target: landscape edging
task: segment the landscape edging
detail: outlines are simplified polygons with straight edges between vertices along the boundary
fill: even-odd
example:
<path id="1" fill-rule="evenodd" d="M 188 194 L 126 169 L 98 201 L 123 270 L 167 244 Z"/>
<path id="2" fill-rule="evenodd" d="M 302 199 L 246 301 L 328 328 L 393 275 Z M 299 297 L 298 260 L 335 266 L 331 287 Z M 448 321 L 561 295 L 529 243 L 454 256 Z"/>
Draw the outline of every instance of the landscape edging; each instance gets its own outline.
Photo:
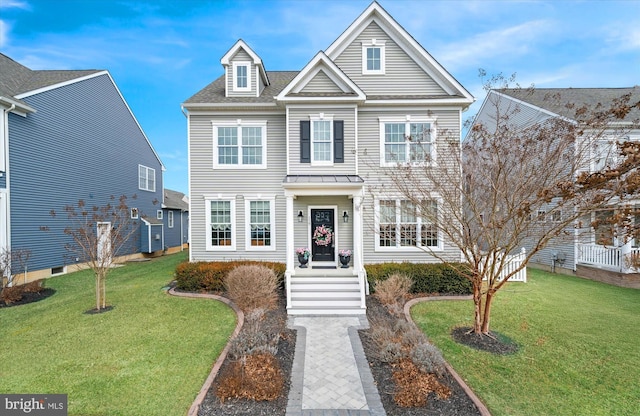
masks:
<path id="1" fill-rule="evenodd" d="M 458 383 L 477 408 L 482 416 L 492 416 L 488 409 L 480 399 L 459 375 L 445 360 L 445 365 L 447 369 L 452 376 Z M 418 303 L 430 301 L 453 300 L 472 300 L 472 295 L 466 295 L 464 296 L 432 296 L 416 298 L 409 300 L 404 306 L 404 314 L 407 321 L 416 326 L 417 326 L 412 319 L 410 312 L 411 307 Z"/>
<path id="2" fill-rule="evenodd" d="M 194 298 L 206 298 L 220 301 L 231 307 L 237 315 L 237 324 L 234 331 L 213 366 L 199 393 L 193 402 L 187 414 L 189 416 L 196 416 L 200 405 L 204 399 L 220 369 L 225 360 L 230 348 L 232 340 L 237 337 L 244 323 L 244 314 L 240 308 L 227 298 L 218 295 L 197 293 L 181 292 L 176 292 L 173 287 L 167 292 L 174 296 Z"/>

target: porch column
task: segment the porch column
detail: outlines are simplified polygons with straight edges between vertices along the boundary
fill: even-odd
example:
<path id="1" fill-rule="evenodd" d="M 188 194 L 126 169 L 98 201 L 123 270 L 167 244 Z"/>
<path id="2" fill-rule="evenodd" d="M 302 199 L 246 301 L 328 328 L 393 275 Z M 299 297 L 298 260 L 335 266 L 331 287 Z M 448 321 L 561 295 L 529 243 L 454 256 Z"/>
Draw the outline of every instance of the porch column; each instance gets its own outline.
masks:
<path id="1" fill-rule="evenodd" d="M 359 273 L 362 269 L 363 262 L 362 245 L 363 238 L 362 233 L 362 225 L 363 223 L 361 206 L 362 202 L 362 197 L 358 196 L 353 196 L 353 244 L 354 254 L 353 258 L 354 266 L 354 272 Z"/>
<path id="2" fill-rule="evenodd" d="M 293 199 L 294 199 L 293 195 L 286 195 L 286 271 L 288 274 L 292 274 L 294 270 L 294 230 Z"/>

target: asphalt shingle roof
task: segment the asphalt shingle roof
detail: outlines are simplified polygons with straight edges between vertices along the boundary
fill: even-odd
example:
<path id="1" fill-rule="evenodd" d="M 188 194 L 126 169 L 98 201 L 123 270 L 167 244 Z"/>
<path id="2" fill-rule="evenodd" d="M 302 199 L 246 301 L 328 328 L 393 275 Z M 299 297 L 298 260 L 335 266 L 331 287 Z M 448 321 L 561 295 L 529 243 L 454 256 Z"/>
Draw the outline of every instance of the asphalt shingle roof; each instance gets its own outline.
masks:
<path id="1" fill-rule="evenodd" d="M 0 95 L 21 102 L 14 96 L 22 94 L 41 88 L 100 72 L 102 70 L 32 70 L 25 66 L 20 64 L 2 53 L 0 53 Z"/>
<path id="2" fill-rule="evenodd" d="M 634 104 L 640 102 L 640 85 L 628 88 L 545 88 L 523 89 L 519 90 L 511 89 L 500 89 L 498 91 L 504 94 L 518 99 L 570 119 L 574 119 L 576 109 L 586 106 L 589 108 L 593 108 L 599 104 L 605 109 L 610 107 L 614 99 L 618 98 L 626 94 L 631 94 L 631 98 L 629 104 Z M 629 121 L 640 119 L 640 108 L 636 108 L 632 109 L 624 120 Z M 567 104 L 573 104 L 572 108 L 567 107 Z"/>
<path id="3" fill-rule="evenodd" d="M 188 211 L 189 207 L 187 203 L 183 199 L 185 195 L 183 193 L 164 188 L 164 207 L 171 209 L 179 209 L 184 211 Z"/>

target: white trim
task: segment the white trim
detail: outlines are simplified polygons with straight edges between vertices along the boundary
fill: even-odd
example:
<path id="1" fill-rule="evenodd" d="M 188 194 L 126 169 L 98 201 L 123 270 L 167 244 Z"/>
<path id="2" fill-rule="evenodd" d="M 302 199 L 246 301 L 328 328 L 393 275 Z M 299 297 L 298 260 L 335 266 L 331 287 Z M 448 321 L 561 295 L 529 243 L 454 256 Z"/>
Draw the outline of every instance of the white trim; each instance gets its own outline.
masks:
<path id="1" fill-rule="evenodd" d="M 339 265 L 338 251 L 339 243 L 339 236 L 337 223 L 338 221 L 337 215 L 338 211 L 338 205 L 307 205 L 307 217 L 308 219 L 306 228 L 307 238 L 307 248 L 308 246 L 313 253 L 312 247 L 313 241 L 312 242 L 311 223 L 312 225 L 311 210 L 314 209 L 329 209 L 333 210 L 333 229 L 334 235 L 333 239 L 334 261 L 332 262 L 316 262 L 316 264 L 320 263 L 321 264 L 325 263 Z M 313 265 L 313 255 L 311 255 L 309 259 L 309 264 L 311 268 Z"/>
<path id="2" fill-rule="evenodd" d="M 310 116 L 309 118 L 311 122 L 310 127 L 310 156 L 311 166 L 334 166 L 334 130 L 333 115 L 328 115 L 321 113 L 318 115 Z M 329 138 L 330 147 L 329 160 L 316 161 L 314 155 L 315 157 L 314 140 L 314 123 L 318 122 L 328 122 L 330 129 L 330 140 Z M 322 143 L 327 143 L 323 141 Z"/>
<path id="3" fill-rule="evenodd" d="M 156 176 L 155 169 L 138 163 L 138 178 L 137 176 L 138 184 L 138 189 L 151 192 L 156 192 L 156 186 L 157 180 Z M 145 187 L 141 187 L 140 184 L 141 172 L 141 168 L 145 168 Z M 154 172 L 153 173 L 153 189 L 149 188 L 149 183 L 150 171 Z"/>
<path id="4" fill-rule="evenodd" d="M 229 197 L 221 197 L 213 198 L 205 196 L 204 210 L 205 216 L 205 242 L 206 251 L 236 251 L 236 243 L 237 239 L 236 228 L 236 200 L 235 196 L 231 198 Z M 213 246 L 211 243 L 211 202 L 215 202 L 224 201 L 229 203 L 230 208 L 231 234 L 231 245 L 227 246 Z"/>
<path id="5" fill-rule="evenodd" d="M 164 211 L 161 209 L 157 210 L 157 212 L 156 219 L 161 220 L 162 220 L 164 216 L 163 215 Z"/>
<path id="6" fill-rule="evenodd" d="M 276 239 L 277 231 L 276 233 L 275 206 L 276 201 L 275 196 L 263 197 L 250 197 L 245 195 L 245 251 L 276 251 Z M 258 202 L 261 201 L 269 201 L 271 244 L 268 246 L 252 246 L 251 243 L 251 207 L 250 209 L 251 202 Z"/>
<path id="7" fill-rule="evenodd" d="M 393 167 L 398 165 L 427 166 L 435 166 L 437 161 L 437 150 L 436 146 L 437 140 L 437 117 L 426 117 L 407 115 L 405 116 L 382 116 L 378 118 L 379 124 L 380 165 L 382 167 Z M 410 124 L 430 123 L 430 130 L 431 160 L 428 162 L 411 162 L 410 157 L 410 147 L 407 138 L 407 132 L 410 132 Z M 404 144 L 406 148 L 405 154 L 406 158 L 404 161 L 387 161 L 385 149 L 385 124 L 405 124 L 405 139 Z"/>
<path id="8" fill-rule="evenodd" d="M 385 61 L 385 45 L 386 41 L 382 40 L 372 39 L 368 41 L 362 42 L 362 75 L 384 75 L 386 66 Z M 379 49 L 380 53 L 380 69 L 376 70 L 372 69 L 368 69 L 368 57 L 367 53 L 369 48 L 374 48 Z"/>
<path id="9" fill-rule="evenodd" d="M 247 92 L 252 90 L 252 66 L 251 62 L 247 61 L 234 61 L 233 64 L 233 79 L 232 90 L 235 92 Z M 237 68 L 239 67 L 246 67 L 246 83 L 247 83 L 246 87 L 239 87 L 237 82 L 238 80 L 238 75 Z"/>
<path id="10" fill-rule="evenodd" d="M 329 46 L 325 53 L 333 61 L 344 52 L 347 47 L 351 45 L 370 23 L 374 22 L 428 74 L 450 95 L 462 95 L 467 106 L 475 101 L 471 94 L 452 76 L 400 25 L 375 1 Z"/>
<path id="11" fill-rule="evenodd" d="M 380 200 L 391 201 L 395 201 L 396 227 L 402 224 L 401 200 L 409 201 L 407 198 L 400 196 L 375 196 L 374 201 L 374 252 L 390 252 L 399 253 L 403 252 L 410 253 L 417 253 L 424 252 L 425 249 L 432 251 L 443 251 L 444 247 L 442 238 L 442 234 L 438 228 L 436 228 L 438 244 L 437 246 L 421 246 L 422 236 L 422 219 L 418 211 L 416 215 L 416 228 L 420 230 L 420 234 L 416 236 L 416 246 L 400 246 L 401 237 L 400 230 L 396 228 L 396 246 L 380 246 Z M 435 197 L 430 198 L 438 203 L 438 220 L 441 216 L 442 202 L 441 198 Z M 419 211 L 419 207 L 415 208 Z"/>
<path id="12" fill-rule="evenodd" d="M 212 134 L 213 138 L 212 142 L 213 152 L 213 169 L 267 169 L 267 121 L 243 121 L 241 118 L 236 120 L 212 120 Z M 242 127 L 260 127 L 262 132 L 261 138 L 262 146 L 262 164 L 243 164 L 242 145 Z M 237 157 L 238 159 L 236 164 L 219 164 L 218 128 L 237 128 L 237 145 L 238 152 Z"/>
<path id="13" fill-rule="evenodd" d="M 174 228 L 174 223 L 175 221 L 174 216 L 174 212 L 171 210 L 168 211 L 168 215 L 167 222 L 168 228 Z"/>
<path id="14" fill-rule="evenodd" d="M 17 95 L 14 97 L 20 99 L 55 89 L 73 84 L 100 76 L 105 75 L 108 77 L 137 126 L 160 165 L 162 172 L 166 170 L 158 154 L 155 150 L 135 116 L 111 75 L 108 71 L 101 71 L 96 73 L 77 78 L 45 87 Z"/>
<path id="15" fill-rule="evenodd" d="M 314 101 L 362 101 L 366 99 L 365 93 L 330 59 L 321 50 L 315 56 L 274 99 L 278 101 L 308 101 L 311 99 Z M 288 94 L 302 90 L 306 85 L 310 81 L 320 68 L 325 69 L 325 74 L 339 87 L 346 92 L 352 92 L 356 93 L 356 97 L 351 96 L 343 97 L 287 97 Z"/>

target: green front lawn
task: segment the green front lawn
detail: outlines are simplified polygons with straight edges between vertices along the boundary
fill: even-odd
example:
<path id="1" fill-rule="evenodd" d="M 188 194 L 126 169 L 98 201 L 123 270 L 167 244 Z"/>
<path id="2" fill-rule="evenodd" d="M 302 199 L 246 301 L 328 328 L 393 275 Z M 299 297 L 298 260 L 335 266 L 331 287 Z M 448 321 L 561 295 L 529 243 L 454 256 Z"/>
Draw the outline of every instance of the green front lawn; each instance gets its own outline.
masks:
<path id="1" fill-rule="evenodd" d="M 223 303 L 206 299 L 189 299 L 170 296 L 162 289 L 172 280 L 176 265 L 187 258 L 184 252 L 144 262 L 132 263 L 112 270 L 107 279 L 107 303 L 114 306 L 113 310 L 101 314 L 91 315 L 82 313 L 96 306 L 92 271 L 88 270 L 46 280 L 44 285 L 57 291 L 53 296 L 35 303 L 0 309 L 0 393 L 68 393 L 70 415 L 182 415 L 186 413 L 235 326 L 235 313 Z"/>
<path id="2" fill-rule="evenodd" d="M 520 345 L 520 352 L 510 356 L 496 356 L 468 348 L 451 340 L 450 331 L 455 326 L 471 326 L 473 309 L 472 301 L 442 301 L 421 303 L 411 309 L 412 318 L 443 352 L 447 360 L 486 404 L 493 415 L 638 415 L 640 399 L 640 291 L 612 286 L 568 276 L 558 275 L 530 269 L 527 283 L 511 283 L 499 292 L 494 302 L 491 329 L 509 337 Z"/>

